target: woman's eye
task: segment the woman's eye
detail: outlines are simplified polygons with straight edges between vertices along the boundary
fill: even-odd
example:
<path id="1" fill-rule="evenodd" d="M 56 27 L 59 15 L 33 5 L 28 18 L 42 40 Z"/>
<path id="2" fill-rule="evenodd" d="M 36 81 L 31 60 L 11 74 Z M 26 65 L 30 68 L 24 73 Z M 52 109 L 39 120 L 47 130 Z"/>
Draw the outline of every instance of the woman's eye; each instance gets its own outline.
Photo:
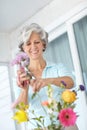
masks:
<path id="1" fill-rule="evenodd" d="M 38 44 L 40 43 L 40 41 L 36 41 L 33 43 Z"/>
<path id="2" fill-rule="evenodd" d="M 26 42 L 26 46 L 28 46 L 32 44 L 32 42 Z M 34 44 L 39 44 L 41 42 L 39 41 L 35 41 Z"/>
<path id="3" fill-rule="evenodd" d="M 27 42 L 26 45 L 28 46 L 32 43 L 29 42 Z"/>

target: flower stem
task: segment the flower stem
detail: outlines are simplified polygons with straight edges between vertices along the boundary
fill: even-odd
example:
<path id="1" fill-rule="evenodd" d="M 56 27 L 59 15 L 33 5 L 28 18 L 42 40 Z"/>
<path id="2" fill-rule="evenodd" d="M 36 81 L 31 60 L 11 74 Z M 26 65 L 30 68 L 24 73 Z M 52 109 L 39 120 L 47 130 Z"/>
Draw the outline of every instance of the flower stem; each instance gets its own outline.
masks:
<path id="1" fill-rule="evenodd" d="M 41 105 L 46 115 L 48 114 L 43 106 Z M 37 93 L 38 96 L 41 104 L 42 104 L 40 95 Z"/>

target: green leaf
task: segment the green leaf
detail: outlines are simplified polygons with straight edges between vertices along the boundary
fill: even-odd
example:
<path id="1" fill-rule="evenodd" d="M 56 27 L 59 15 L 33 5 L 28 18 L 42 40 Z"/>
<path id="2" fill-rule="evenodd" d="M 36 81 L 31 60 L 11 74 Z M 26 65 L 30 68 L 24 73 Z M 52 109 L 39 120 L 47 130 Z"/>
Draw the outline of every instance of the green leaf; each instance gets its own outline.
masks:
<path id="1" fill-rule="evenodd" d="M 19 103 L 16 107 L 16 109 L 20 109 Z"/>
<path id="2" fill-rule="evenodd" d="M 37 94 L 38 93 L 33 93 L 32 98 L 33 100 Z"/>
<path id="3" fill-rule="evenodd" d="M 62 108 L 62 106 L 60 102 L 58 102 L 57 106 L 59 112 Z"/>
<path id="4" fill-rule="evenodd" d="M 36 130 L 41 130 L 41 127 L 38 122 L 37 125 L 38 129 L 37 127 Z"/>
<path id="5" fill-rule="evenodd" d="M 38 117 L 41 119 L 45 117 L 43 116 Z"/>
<path id="6" fill-rule="evenodd" d="M 24 102 L 20 102 L 21 107 L 22 106 L 25 106 Z"/>

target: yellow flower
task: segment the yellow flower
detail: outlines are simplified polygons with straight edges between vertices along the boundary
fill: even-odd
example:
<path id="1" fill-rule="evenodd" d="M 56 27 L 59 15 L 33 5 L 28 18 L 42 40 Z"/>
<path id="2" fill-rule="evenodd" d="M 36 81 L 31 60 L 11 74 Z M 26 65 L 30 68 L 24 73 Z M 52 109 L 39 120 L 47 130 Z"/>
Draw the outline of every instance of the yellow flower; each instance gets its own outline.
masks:
<path id="1" fill-rule="evenodd" d="M 23 110 L 18 110 L 20 111 L 17 111 L 13 117 L 11 118 L 18 121 L 16 122 L 18 123 L 24 122 L 28 121 L 28 116 L 27 112 Z"/>
<path id="2" fill-rule="evenodd" d="M 17 107 L 17 109 L 21 110 L 25 110 L 24 111 L 28 109 L 29 107 L 29 105 L 24 104 L 26 103 L 20 102 Z"/>
<path id="3" fill-rule="evenodd" d="M 76 94 L 73 92 L 69 90 L 65 90 L 62 94 L 62 98 L 65 102 L 70 103 L 74 102 L 76 99 Z"/>

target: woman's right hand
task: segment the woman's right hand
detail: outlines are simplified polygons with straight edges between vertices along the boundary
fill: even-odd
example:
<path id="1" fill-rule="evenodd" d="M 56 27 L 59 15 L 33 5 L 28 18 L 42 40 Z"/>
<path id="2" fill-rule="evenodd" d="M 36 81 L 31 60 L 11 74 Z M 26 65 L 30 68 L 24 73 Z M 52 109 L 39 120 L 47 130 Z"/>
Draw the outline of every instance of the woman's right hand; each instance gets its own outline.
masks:
<path id="1" fill-rule="evenodd" d="M 30 81 L 29 75 L 28 77 L 24 69 L 22 68 L 20 68 L 17 72 L 17 84 L 20 88 L 24 89 L 28 89 Z"/>

